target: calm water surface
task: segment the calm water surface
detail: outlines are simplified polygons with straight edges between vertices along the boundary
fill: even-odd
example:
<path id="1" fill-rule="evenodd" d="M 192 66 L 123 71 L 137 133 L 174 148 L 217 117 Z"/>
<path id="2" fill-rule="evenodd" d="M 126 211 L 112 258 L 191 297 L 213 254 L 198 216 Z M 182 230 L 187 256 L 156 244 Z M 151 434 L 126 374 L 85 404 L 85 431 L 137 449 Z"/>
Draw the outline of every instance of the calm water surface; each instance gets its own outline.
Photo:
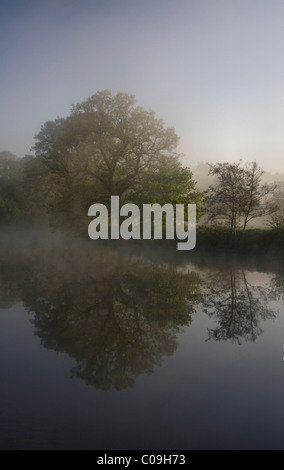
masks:
<path id="1" fill-rule="evenodd" d="M 248 261 L 234 262 L 227 257 L 201 260 L 161 249 L 144 250 L 130 245 L 108 247 L 53 237 L 45 241 L 35 236 L 20 240 L 7 237 L 0 245 L 0 449 L 229 449 L 284 448 L 284 364 L 283 360 L 284 326 L 283 302 L 284 278 L 280 270 Z"/>

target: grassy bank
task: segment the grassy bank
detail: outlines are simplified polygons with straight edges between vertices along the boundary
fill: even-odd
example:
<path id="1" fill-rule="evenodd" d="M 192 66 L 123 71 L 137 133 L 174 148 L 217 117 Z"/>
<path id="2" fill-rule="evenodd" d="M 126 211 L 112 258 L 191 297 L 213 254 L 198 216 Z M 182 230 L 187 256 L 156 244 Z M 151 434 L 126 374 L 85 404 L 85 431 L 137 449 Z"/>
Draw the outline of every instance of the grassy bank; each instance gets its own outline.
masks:
<path id="1" fill-rule="evenodd" d="M 236 236 L 232 237 L 229 231 L 226 227 L 214 226 L 199 226 L 197 229 L 197 236 L 196 251 L 209 251 L 224 250 L 224 249 L 244 254 L 254 255 L 259 254 L 279 256 L 284 254 L 284 231 L 268 229 L 249 229 L 243 233 L 241 231 L 237 232 Z"/>

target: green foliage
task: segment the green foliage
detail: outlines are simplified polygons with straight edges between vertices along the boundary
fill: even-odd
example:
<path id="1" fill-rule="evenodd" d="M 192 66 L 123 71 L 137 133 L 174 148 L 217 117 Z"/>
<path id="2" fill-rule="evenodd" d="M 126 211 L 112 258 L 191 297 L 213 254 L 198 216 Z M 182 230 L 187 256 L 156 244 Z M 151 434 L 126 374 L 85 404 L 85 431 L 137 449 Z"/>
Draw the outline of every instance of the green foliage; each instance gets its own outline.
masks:
<path id="1" fill-rule="evenodd" d="M 178 163 L 176 149 L 178 138 L 173 128 L 165 128 L 163 121 L 156 118 L 154 111 L 147 111 L 135 105 L 135 97 L 122 93 L 112 96 L 109 90 L 97 93 L 83 103 L 72 106 L 72 112 L 67 118 L 45 123 L 36 137 L 35 151 L 37 157 L 48 170 L 50 193 L 47 200 L 53 226 L 57 226 L 61 223 L 68 226 L 85 228 L 87 211 L 90 205 L 99 202 L 109 205 L 111 195 L 119 195 L 122 204 L 126 201 L 145 203 L 149 201 L 154 202 L 199 202 L 200 196 L 195 188 L 191 172 Z"/>
<path id="2" fill-rule="evenodd" d="M 174 205 L 179 204 L 197 204 L 197 217 L 199 218 L 201 214 L 201 193 L 197 191 L 195 186 L 196 184 L 192 177 L 192 173 L 189 168 L 183 167 L 177 162 L 170 162 L 162 161 L 160 165 L 156 168 L 155 172 L 146 172 L 142 175 L 139 183 L 134 190 L 130 191 L 128 195 L 129 199 L 140 207 L 144 204 L 151 204 L 158 203 L 162 205 L 169 203 Z"/>
<path id="3" fill-rule="evenodd" d="M 106 90 L 97 93 L 83 102 L 72 106 L 70 116 L 46 122 L 36 136 L 35 152 L 36 156 L 27 156 L 21 160 L 7 151 L 0 152 L 0 221 L 43 221 L 47 219 L 53 228 L 71 229 L 85 234 L 89 219 L 87 215 L 89 207 L 94 203 L 99 202 L 109 206 L 111 196 L 118 195 L 122 205 L 126 202 L 134 202 L 140 206 L 145 203 L 197 204 L 197 216 L 200 217 L 200 206 L 201 194 L 196 190 L 191 171 L 181 166 L 176 151 L 178 138 L 173 128 L 166 128 L 162 120 L 157 119 L 153 111 L 147 111 L 136 105 L 134 96 L 119 93 L 114 96 Z"/>
<path id="4" fill-rule="evenodd" d="M 0 152 L 0 222 L 5 223 L 27 223 L 46 220 L 47 205 L 47 201 L 50 195 L 50 182 L 51 176 L 40 160 L 32 156 L 28 155 L 21 159 L 7 152 Z"/>
<path id="5" fill-rule="evenodd" d="M 23 215 L 26 221 L 44 221 L 46 218 L 47 207 L 47 202 L 50 195 L 51 188 L 50 183 L 50 176 L 47 170 L 39 159 L 32 156 L 26 156 L 21 160 L 23 179 L 22 183 L 24 200 Z"/>
<path id="6" fill-rule="evenodd" d="M 197 227 L 197 244 L 194 253 L 199 254 L 205 252 L 222 254 L 229 257 L 234 253 L 238 259 L 241 256 L 254 256 L 263 260 L 265 259 L 280 260 L 284 254 L 284 231 L 280 230 L 264 229 L 248 229 L 244 232 L 238 230 L 232 239 L 229 227 L 223 226 L 208 226 L 202 225 Z"/>
<path id="7" fill-rule="evenodd" d="M 201 249 L 202 250 L 210 251 L 221 250 L 228 248 L 232 246 L 232 241 L 230 231 L 228 227 L 224 226 L 210 225 L 211 226 L 205 225 L 198 225 L 197 228 L 197 250 Z"/>
<path id="8" fill-rule="evenodd" d="M 6 151 L 0 152 L 0 221 L 10 222 L 12 220 L 20 220 L 23 206 L 23 192 L 21 183 L 22 181 L 22 169 L 20 160 L 16 158 L 16 156 Z"/>

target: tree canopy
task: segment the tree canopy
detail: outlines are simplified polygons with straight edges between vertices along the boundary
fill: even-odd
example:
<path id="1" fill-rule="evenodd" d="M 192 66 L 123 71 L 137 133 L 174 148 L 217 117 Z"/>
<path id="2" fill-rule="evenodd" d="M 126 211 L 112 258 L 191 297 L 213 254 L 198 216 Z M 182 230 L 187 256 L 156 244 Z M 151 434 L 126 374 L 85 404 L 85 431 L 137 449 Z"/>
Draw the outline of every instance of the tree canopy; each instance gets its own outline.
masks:
<path id="1" fill-rule="evenodd" d="M 162 120 L 157 119 L 153 111 L 147 111 L 135 104 L 135 96 L 119 93 L 114 96 L 107 90 L 97 93 L 83 102 L 72 106 L 71 113 L 68 117 L 46 122 L 36 136 L 35 152 L 37 157 L 48 170 L 50 176 L 49 184 L 52 189 L 48 197 L 49 207 L 53 217 L 63 220 L 67 213 L 69 222 L 79 221 L 79 214 L 86 214 L 89 206 L 97 201 L 109 205 L 111 195 L 118 195 L 122 204 L 127 201 L 142 199 L 149 198 L 158 203 L 162 200 L 169 202 L 169 197 L 175 192 L 175 199 L 192 197 L 196 199 L 198 194 L 195 190 L 191 172 L 181 167 L 176 149 L 178 142 L 178 138 L 173 128 L 167 128 Z M 153 191 L 154 184 L 163 185 L 164 191 Z M 178 185 L 182 179 L 183 184 L 179 191 Z M 144 185 L 148 181 L 148 190 Z M 195 203 L 195 199 L 187 202 Z M 159 182 L 164 178 L 163 184 Z"/>

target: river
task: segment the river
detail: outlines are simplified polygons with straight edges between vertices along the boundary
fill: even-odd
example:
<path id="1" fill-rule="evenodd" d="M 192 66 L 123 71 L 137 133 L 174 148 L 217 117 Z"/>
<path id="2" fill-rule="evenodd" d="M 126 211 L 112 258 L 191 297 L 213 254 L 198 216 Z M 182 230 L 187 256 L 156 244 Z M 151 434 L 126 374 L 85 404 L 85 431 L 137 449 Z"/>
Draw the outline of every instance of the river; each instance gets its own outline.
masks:
<path id="1" fill-rule="evenodd" d="M 284 308 L 283 304 L 284 278 L 281 269 L 249 259 L 239 260 L 227 254 L 220 256 L 192 256 L 188 253 L 177 253 L 162 246 L 122 244 L 109 245 L 54 235 L 7 235 L 1 239 L 0 264 L 0 449 L 279 449 L 283 448 L 284 422 L 283 396 L 284 392 Z"/>

